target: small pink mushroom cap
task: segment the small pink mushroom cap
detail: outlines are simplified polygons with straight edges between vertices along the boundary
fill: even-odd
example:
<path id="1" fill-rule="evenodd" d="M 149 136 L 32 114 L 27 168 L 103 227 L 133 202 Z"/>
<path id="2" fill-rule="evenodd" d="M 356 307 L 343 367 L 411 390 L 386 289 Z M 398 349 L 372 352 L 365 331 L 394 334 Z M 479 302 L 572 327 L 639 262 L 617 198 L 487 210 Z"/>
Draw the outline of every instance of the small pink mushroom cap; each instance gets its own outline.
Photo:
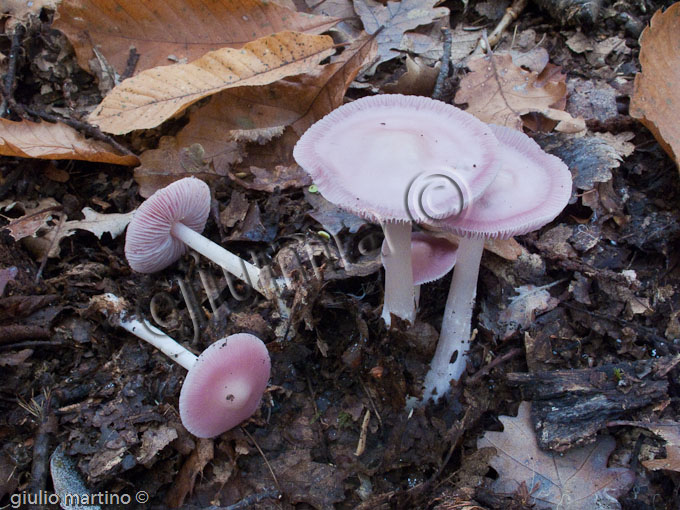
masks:
<path id="1" fill-rule="evenodd" d="M 322 195 L 336 205 L 374 222 L 405 222 L 447 217 L 457 212 L 471 200 L 481 195 L 496 175 L 496 141 L 489 127 L 471 115 L 451 105 L 425 97 L 387 94 L 363 98 L 341 106 L 317 122 L 305 132 L 294 148 L 294 156 L 299 165 L 310 174 Z M 424 207 L 425 217 L 421 216 L 419 207 Z"/>
<path id="2" fill-rule="evenodd" d="M 413 232 L 411 236 L 411 248 L 412 266 L 414 285 L 420 285 L 438 280 L 447 274 L 454 266 L 456 262 L 457 250 L 457 246 L 445 239 L 437 237 L 421 232 Z M 383 243 L 383 253 L 384 253 L 386 240 Z"/>
<path id="3" fill-rule="evenodd" d="M 460 215 L 431 223 L 437 227 L 454 233 L 459 236 L 507 239 L 512 236 L 524 234 L 537 229 L 555 219 L 567 204 L 571 194 L 572 184 L 572 176 L 567 166 L 558 158 L 543 151 L 536 142 L 522 132 L 504 127 L 491 125 L 493 132 L 500 144 L 499 151 L 500 170 L 496 178 L 480 198 L 475 201 Z"/>
<path id="4" fill-rule="evenodd" d="M 179 406 L 181 420 L 186 429 L 197 437 L 205 438 L 214 437 L 236 426 L 251 416 L 258 408 L 269 379 L 271 366 L 269 354 L 265 344 L 254 335 L 243 333 L 229 336 L 210 345 L 198 358 L 196 363 L 188 373 L 180 393 Z"/>
<path id="5" fill-rule="evenodd" d="M 125 254 L 132 270 L 143 273 L 152 273 L 163 269 L 177 260 L 187 249 L 185 243 L 171 235 L 171 229 L 176 222 L 180 222 L 199 233 L 203 231 L 210 209 L 210 189 L 206 183 L 193 177 L 187 177 L 174 182 L 162 189 L 158 190 L 137 209 L 127 229 L 125 248 Z"/>

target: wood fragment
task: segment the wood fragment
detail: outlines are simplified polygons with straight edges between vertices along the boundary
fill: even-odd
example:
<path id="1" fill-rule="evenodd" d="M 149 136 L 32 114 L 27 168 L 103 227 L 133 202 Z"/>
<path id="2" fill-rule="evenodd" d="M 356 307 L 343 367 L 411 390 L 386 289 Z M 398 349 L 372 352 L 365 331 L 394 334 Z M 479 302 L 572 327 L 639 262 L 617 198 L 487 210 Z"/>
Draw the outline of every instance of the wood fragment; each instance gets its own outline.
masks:
<path id="1" fill-rule="evenodd" d="M 668 383 L 664 378 L 669 366 L 680 362 L 680 356 L 603 365 L 589 369 L 546 371 L 533 374 L 523 373 L 507 373 L 508 384 L 520 388 L 524 399 L 533 401 L 532 418 L 540 447 L 560 452 L 592 442 L 600 429 L 605 428 L 607 422 L 628 415 L 632 412 L 667 397 Z"/>
<path id="2" fill-rule="evenodd" d="M 440 61 L 440 66 L 439 73 L 437 77 L 432 95 L 432 99 L 442 99 L 445 80 L 447 79 L 449 74 L 451 57 L 452 37 L 451 30 L 447 28 L 442 28 L 443 38 L 444 36 L 443 51 Z"/>

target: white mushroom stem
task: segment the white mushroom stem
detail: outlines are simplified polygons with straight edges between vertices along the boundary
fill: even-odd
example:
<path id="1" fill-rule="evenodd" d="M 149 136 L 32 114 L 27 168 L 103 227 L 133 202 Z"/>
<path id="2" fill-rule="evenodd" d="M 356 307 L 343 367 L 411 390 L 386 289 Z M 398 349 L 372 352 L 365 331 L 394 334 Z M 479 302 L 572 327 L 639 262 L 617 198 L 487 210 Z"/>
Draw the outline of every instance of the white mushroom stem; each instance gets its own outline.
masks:
<path id="1" fill-rule="evenodd" d="M 457 259 L 447 300 L 438 344 L 428 373 L 425 379 L 422 403 L 424 404 L 432 397 L 436 402 L 439 397 L 449 390 L 451 380 L 458 381 L 466 368 L 471 330 L 472 313 L 475 301 L 479 268 L 484 247 L 484 238 L 464 238 L 460 241 Z M 451 363 L 451 359 L 456 350 L 458 354 L 455 362 Z"/>
<path id="2" fill-rule="evenodd" d="M 220 266 L 227 271 L 252 287 L 261 294 L 267 296 L 260 282 L 260 269 L 256 266 L 248 262 L 218 245 L 202 235 L 180 222 L 175 222 L 171 229 L 171 234 L 178 239 L 182 241 L 188 246 Z"/>
<path id="3" fill-rule="evenodd" d="M 194 366 L 198 357 L 192 353 L 166 334 L 145 320 L 141 321 L 134 316 L 130 316 L 124 308 L 126 302 L 110 292 L 92 299 L 98 303 L 98 308 L 115 324 L 154 346 L 170 358 L 188 370 Z"/>
<path id="4" fill-rule="evenodd" d="M 196 362 L 197 356 L 192 353 L 160 330 L 152 325 L 147 320 L 141 321 L 135 318 L 120 319 L 118 325 L 129 332 L 152 345 L 183 367 L 188 370 L 192 368 Z"/>
<path id="5" fill-rule="evenodd" d="M 413 274 L 411 256 L 411 222 L 406 222 L 382 223 L 386 241 L 385 246 L 387 253 L 383 253 L 383 263 L 385 271 L 385 291 L 382 317 L 388 327 L 391 323 L 391 314 L 413 323 L 416 315 Z"/>

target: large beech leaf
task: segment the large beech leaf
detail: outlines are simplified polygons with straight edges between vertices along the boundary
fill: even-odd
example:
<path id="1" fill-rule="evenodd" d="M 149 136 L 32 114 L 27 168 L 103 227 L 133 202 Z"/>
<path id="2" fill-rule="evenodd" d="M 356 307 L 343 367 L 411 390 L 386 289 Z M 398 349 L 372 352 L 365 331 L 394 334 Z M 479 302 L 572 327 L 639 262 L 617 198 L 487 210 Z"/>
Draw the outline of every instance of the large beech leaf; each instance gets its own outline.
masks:
<path id="1" fill-rule="evenodd" d="M 61 123 L 53 123 L 43 122 L 37 123 L 25 120 L 18 122 L 0 118 L 0 155 L 29 158 L 49 159 L 53 160 L 68 159 L 132 166 L 136 165 L 140 162 L 135 155 L 121 155 L 106 143 L 87 138 L 71 127 Z"/>
<path id="2" fill-rule="evenodd" d="M 140 185 L 140 195 L 147 197 L 158 189 L 181 177 L 192 175 L 208 178 L 210 174 L 225 175 L 232 165 L 242 161 L 246 171 L 252 166 L 274 169 L 278 166 L 292 164 L 292 147 L 297 140 L 295 135 L 280 136 L 287 126 L 291 126 L 296 135 L 300 135 L 314 122 L 342 104 L 346 90 L 363 65 L 371 61 L 376 51 L 375 39 L 365 35 L 355 41 L 328 64 L 309 73 L 287 78 L 262 87 L 237 87 L 216 94 L 207 105 L 191 113 L 189 123 L 173 138 L 163 138 L 160 148 L 145 151 L 141 156 L 142 165 L 135 170 L 135 178 Z M 294 186 L 297 180 L 288 172 L 282 172 L 280 187 Z M 261 179 L 254 185 L 260 189 L 268 189 L 273 185 L 263 183 Z M 274 156 L 271 161 L 261 162 L 262 153 Z M 257 143 L 251 145 L 246 157 L 245 146 L 248 141 Z M 260 146 L 274 137 L 270 143 Z"/>
<path id="3" fill-rule="evenodd" d="M 627 492 L 635 478 L 634 472 L 628 469 L 607 467 L 608 458 L 615 446 L 615 440 L 609 436 L 600 438 L 595 443 L 560 454 L 540 450 L 531 422 L 529 402 L 522 402 L 517 417 L 499 416 L 504 428 L 503 432 L 487 432 L 478 441 L 478 448 L 493 447 L 497 453 L 490 461 L 491 466 L 498 472 L 499 476 L 492 486 L 495 493 L 513 494 L 523 485 L 531 495 L 531 502 L 537 510 L 555 509 L 566 510 L 590 510 L 601 508 L 612 510 L 621 508 L 616 498 Z"/>
<path id="4" fill-rule="evenodd" d="M 191 63 L 152 68 L 124 81 L 113 89 L 89 117 L 90 122 L 98 126 L 104 131 L 116 134 L 122 134 L 137 129 L 153 128 L 202 98 L 233 87 L 267 85 L 289 76 L 314 71 L 319 62 L 333 53 L 333 40 L 327 36 L 318 36 L 292 32 L 281 32 L 249 43 L 240 49 L 226 48 L 209 53 Z"/>
<path id="5" fill-rule="evenodd" d="M 58 10 L 58 17 L 53 26 L 66 34 L 75 49 L 80 66 L 90 70 L 89 61 L 95 57 L 93 46 L 120 75 L 125 70 L 131 46 L 139 53 L 136 72 L 181 61 L 193 61 L 208 52 L 227 47 L 238 48 L 253 40 L 283 31 L 292 31 L 320 34 L 338 22 L 336 18 L 294 12 L 272 1 L 262 0 L 63 0 Z"/>
<path id="6" fill-rule="evenodd" d="M 652 132 L 659 143 L 680 168 L 680 124 L 678 120 L 680 113 L 680 90 L 678 86 L 680 82 L 680 2 L 676 2 L 665 11 L 658 10 L 652 18 L 649 26 L 643 32 L 640 38 L 640 63 L 643 71 L 635 76 L 634 93 L 631 99 L 630 108 L 631 116 L 638 119 Z"/>

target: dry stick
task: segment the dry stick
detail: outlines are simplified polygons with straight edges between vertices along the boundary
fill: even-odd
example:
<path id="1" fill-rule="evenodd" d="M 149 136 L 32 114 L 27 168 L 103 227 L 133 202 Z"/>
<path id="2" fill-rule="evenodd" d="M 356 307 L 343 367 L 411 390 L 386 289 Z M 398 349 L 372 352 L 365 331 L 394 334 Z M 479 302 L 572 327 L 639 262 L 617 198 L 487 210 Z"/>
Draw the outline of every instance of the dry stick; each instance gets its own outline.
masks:
<path id="1" fill-rule="evenodd" d="M 21 38 L 24 33 L 24 29 L 23 25 L 16 25 L 12 39 L 8 63 L 8 67 L 3 86 L 3 98 L 2 103 L 0 106 L 0 117 L 5 117 L 8 112 L 7 107 L 13 103 L 13 94 L 15 83 L 17 63 L 19 49 L 21 48 Z"/>
<path id="2" fill-rule="evenodd" d="M 8 344 L 4 345 L 0 345 L 0 352 L 8 351 L 12 350 L 28 348 L 41 348 L 53 346 L 62 346 L 65 342 L 58 340 L 52 341 L 28 341 Z M 0 335 L 3 333 L 0 331 Z"/>
<path id="3" fill-rule="evenodd" d="M 41 419 L 37 434 L 35 438 L 33 450 L 33 459 L 31 471 L 31 481 L 29 485 L 29 493 L 38 494 L 46 489 L 48 473 L 49 472 L 50 446 L 52 436 L 57 433 L 57 421 L 55 416 L 52 411 L 52 397 L 49 392 L 46 392 L 44 405 L 39 409 L 37 418 Z M 37 508 L 39 507 L 31 505 L 30 508 Z"/>
<path id="4" fill-rule="evenodd" d="M 139 60 L 140 56 L 135 47 L 131 47 L 129 53 L 128 58 L 125 69 L 123 73 L 119 78 L 121 82 L 122 81 L 130 77 L 134 74 L 137 64 Z"/>
<path id="5" fill-rule="evenodd" d="M 487 39 L 481 38 L 473 54 L 478 54 L 482 52 L 489 52 L 492 46 L 496 45 L 500 40 L 505 30 L 509 27 L 511 23 L 518 19 L 519 16 L 525 8 L 527 4 L 527 0 L 514 0 L 511 6 L 507 8 L 503 17 Z"/>
<path id="6" fill-rule="evenodd" d="M 41 326 L 17 324 L 11 324 L 9 325 L 0 326 L 0 345 L 7 344 L 27 339 L 46 338 L 50 338 L 50 333 L 49 329 Z"/>
<path id="7" fill-rule="evenodd" d="M 276 476 L 267 458 L 257 442 L 255 440 L 252 435 L 248 432 L 246 428 L 242 426 L 241 429 L 251 440 L 262 457 L 270 472 L 279 492 L 281 492 L 281 488 L 278 481 Z"/>
<path id="8" fill-rule="evenodd" d="M 41 112 L 25 107 L 25 111 L 31 115 L 53 123 L 62 122 L 92 138 L 108 143 L 123 155 L 136 155 L 131 151 L 122 145 L 110 136 L 103 133 L 95 126 L 86 122 L 80 121 L 73 119 L 49 114 L 45 112 Z"/>
<path id="9" fill-rule="evenodd" d="M 448 78 L 450 67 L 452 40 L 452 35 L 449 28 L 442 28 L 444 38 L 443 47 L 443 51 L 440 62 L 440 69 L 438 74 L 433 92 L 431 97 L 434 99 L 441 99 L 443 93 L 443 89 L 446 78 Z"/>

